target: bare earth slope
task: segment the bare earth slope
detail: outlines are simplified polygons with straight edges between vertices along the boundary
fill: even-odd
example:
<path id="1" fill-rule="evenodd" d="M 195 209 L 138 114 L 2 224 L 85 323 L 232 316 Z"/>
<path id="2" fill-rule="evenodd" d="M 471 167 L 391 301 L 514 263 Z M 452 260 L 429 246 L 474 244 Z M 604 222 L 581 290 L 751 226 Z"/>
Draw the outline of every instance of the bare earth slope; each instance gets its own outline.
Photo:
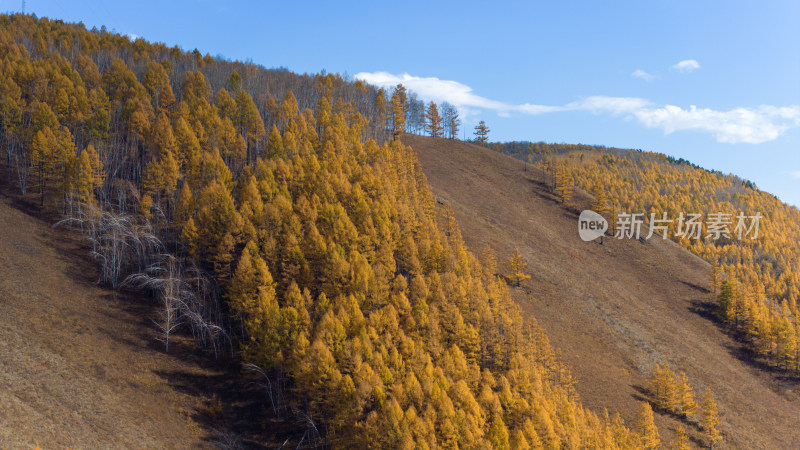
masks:
<path id="1" fill-rule="evenodd" d="M 0 448 L 32 448 L 37 445 L 47 448 L 187 448 L 210 445 L 205 440 L 209 432 L 195 422 L 205 403 L 193 382 L 215 376 L 213 371 L 202 368 L 184 352 L 178 350 L 167 356 L 153 339 L 146 306 L 94 285 L 95 269 L 71 232 L 52 229 L 44 223 L 9 205 L 11 199 L 0 195 Z"/>
<path id="2" fill-rule="evenodd" d="M 710 266 L 672 242 L 653 239 L 643 244 L 633 240 L 619 240 L 606 237 L 605 244 L 583 242 L 577 234 L 577 213 L 562 208 L 541 183 L 542 174 L 525 168 L 523 162 L 469 143 L 406 135 L 402 141 L 414 148 L 434 194 L 443 202 L 450 202 L 470 249 L 477 253 L 488 244 L 496 251 L 499 261 L 505 261 L 516 246 L 529 262 L 528 273 L 533 276 L 511 294 L 525 312 L 535 317 L 578 380 L 577 389 L 585 405 L 599 412 L 606 405 L 612 413 L 618 410 L 630 424 L 639 402 L 645 397 L 646 380 L 654 363 L 669 362 L 673 369 L 685 371 L 700 397 L 706 388 L 713 389 L 720 411 L 723 448 L 798 448 L 800 444 L 800 397 L 797 385 L 782 381 L 738 357 L 740 346 L 712 321 L 709 304 L 713 295 L 709 292 Z M 655 417 L 664 443 L 671 442 L 679 419 L 659 414 Z M 696 445 L 701 435 L 695 425 L 683 422 Z"/>

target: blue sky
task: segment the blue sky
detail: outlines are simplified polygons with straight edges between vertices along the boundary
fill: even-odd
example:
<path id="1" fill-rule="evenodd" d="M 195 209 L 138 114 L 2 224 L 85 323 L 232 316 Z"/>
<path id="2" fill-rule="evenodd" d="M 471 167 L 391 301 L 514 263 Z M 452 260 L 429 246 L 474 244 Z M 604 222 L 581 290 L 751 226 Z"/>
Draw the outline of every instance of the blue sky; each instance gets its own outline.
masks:
<path id="1" fill-rule="evenodd" d="M 468 128 L 483 118 L 491 128 L 491 140 L 522 140 L 594 144 L 658 151 L 747 178 L 791 204 L 800 204 L 800 1 L 725 1 L 507 2 L 489 7 L 485 2 L 296 2 L 146 1 L 126 2 L 27 0 L 27 12 L 110 29 L 208 53 L 311 74 L 323 69 L 387 85 L 402 80 L 425 98 L 457 104 Z M 19 11 L 22 1 L 0 0 L 0 11 Z"/>

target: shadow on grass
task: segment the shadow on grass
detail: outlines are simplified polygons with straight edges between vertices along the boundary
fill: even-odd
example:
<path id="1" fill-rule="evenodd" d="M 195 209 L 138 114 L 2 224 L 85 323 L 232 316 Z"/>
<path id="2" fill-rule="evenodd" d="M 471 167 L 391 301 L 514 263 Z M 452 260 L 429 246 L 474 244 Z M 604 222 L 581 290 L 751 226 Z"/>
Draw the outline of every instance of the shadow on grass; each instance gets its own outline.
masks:
<path id="1" fill-rule="evenodd" d="M 705 294 L 710 294 L 711 292 L 707 287 L 701 286 L 697 284 L 681 280 L 680 281 L 681 283 L 686 286 Z"/>
<path id="2" fill-rule="evenodd" d="M 698 422 L 685 414 L 680 414 L 658 407 L 652 394 L 649 389 L 639 385 L 631 385 L 636 392 L 630 395 L 636 400 L 648 402 L 652 408 L 653 412 L 665 416 L 670 417 L 684 425 L 694 429 L 699 432 L 702 432 L 702 428 Z"/>
<path id="3" fill-rule="evenodd" d="M 202 400 L 202 406 L 192 413 L 191 418 L 208 432 L 206 441 L 212 444 L 218 444 L 230 436 L 243 448 L 276 448 L 284 444 L 296 447 L 303 433 L 302 425 L 293 423 L 290 419 L 276 417 L 269 407 L 268 397 L 259 384 L 261 380 L 254 374 L 242 372 L 239 365 L 233 361 L 209 363 L 206 358 L 198 358 L 198 362 L 205 370 L 201 373 L 182 370 L 156 370 L 154 373 L 166 380 L 175 390 L 180 391 Z M 186 354 L 190 347 L 179 343 L 174 349 L 171 343 L 170 354 Z"/>
<path id="4" fill-rule="evenodd" d="M 231 356 L 229 348 L 226 354 L 216 357 L 213 351 L 201 348 L 188 334 L 176 333 L 170 341 L 169 361 L 152 371 L 174 389 L 189 395 L 202 405 L 189 414 L 205 433 L 207 445 L 225 448 L 276 448 L 285 443 L 285 448 L 296 448 L 305 430 L 292 420 L 275 418 L 265 393 L 255 382 L 260 381 L 254 374 L 242 373 L 239 360 Z M 47 192 L 45 206 L 40 207 L 38 194 L 21 195 L 1 179 L 4 171 L 0 170 L 0 197 L 6 199 L 11 207 L 37 220 L 49 230 L 35 233 L 35 239 L 57 255 L 57 264 L 63 264 L 63 274 L 82 287 L 97 289 L 99 272 L 97 264 L 90 255 L 91 248 L 82 238 L 79 227 L 62 226 L 52 229 L 52 225 L 63 218 L 61 209 L 54 205 L 52 193 Z M 89 305 L 102 318 L 91 329 L 79 328 L 81 333 L 96 330 L 123 346 L 149 357 L 164 356 L 165 344 L 157 339 L 157 332 L 152 320 L 157 315 L 157 304 L 152 298 L 136 289 L 124 287 L 116 290 L 104 289 L 97 305 Z M 89 375 L 97 379 L 105 379 L 107 375 L 106 367 L 96 364 L 89 367 Z M 32 253 L 33 249 L 21 246 L 18 251 Z M 134 381 L 128 381 L 132 388 L 142 388 Z"/>
<path id="5" fill-rule="evenodd" d="M 717 304 L 707 300 L 695 300 L 690 301 L 689 311 L 707 320 L 715 325 L 717 329 L 732 339 L 732 343 L 723 345 L 731 356 L 750 367 L 771 375 L 777 381 L 788 384 L 792 387 L 800 386 L 800 375 L 791 370 L 774 366 L 769 361 L 762 357 L 753 350 L 746 335 L 723 322 L 717 313 Z M 776 390 L 774 386 L 770 386 L 775 392 L 781 394 L 780 390 Z"/>

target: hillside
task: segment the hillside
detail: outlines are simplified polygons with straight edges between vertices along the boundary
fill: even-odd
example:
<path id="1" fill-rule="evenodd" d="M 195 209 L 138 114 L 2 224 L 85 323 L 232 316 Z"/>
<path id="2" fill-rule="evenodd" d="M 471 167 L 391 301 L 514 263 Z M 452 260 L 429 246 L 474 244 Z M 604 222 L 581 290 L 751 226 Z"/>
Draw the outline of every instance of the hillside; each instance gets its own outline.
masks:
<path id="1" fill-rule="evenodd" d="M 185 337 L 177 339 L 170 353 L 165 354 L 152 329 L 149 299 L 98 287 L 96 270 L 76 232 L 51 228 L 48 223 L 25 212 L 37 210 L 25 202 L 0 192 L 0 336 L 0 448 L 128 448 L 174 448 L 207 447 L 227 436 L 237 436 L 240 442 L 264 441 L 260 427 L 253 428 L 254 415 L 260 411 L 252 387 L 234 382 L 238 369 L 231 370 L 196 351 L 194 344 Z"/>
<path id="2" fill-rule="evenodd" d="M 577 233 L 577 213 L 564 209 L 541 183 L 543 173 L 507 156 L 468 143 L 406 135 L 402 141 L 413 147 L 436 198 L 451 205 L 469 248 L 478 253 L 488 243 L 496 252 L 500 261 L 506 260 L 516 246 L 528 260 L 531 279 L 523 282 L 521 289 L 512 289 L 512 296 L 530 318 L 534 316 L 577 379 L 576 389 L 587 406 L 596 410 L 606 407 L 621 411 L 626 421 L 633 419 L 638 402 L 645 397 L 646 381 L 655 363 L 669 362 L 673 368 L 685 371 L 699 393 L 710 387 L 719 405 L 724 444 L 733 448 L 790 448 L 800 441 L 795 419 L 800 413 L 800 399 L 796 382 L 785 381 L 747 362 L 740 344 L 723 331 L 711 312 L 714 299 L 709 291 L 710 265 L 671 241 L 651 240 L 644 244 L 634 241 L 606 238 L 604 245 L 582 242 Z M 668 443 L 678 422 L 675 418 L 657 413 L 656 424 Z M 693 440 L 699 437 L 698 429 L 688 428 Z M 587 196 L 577 199 L 588 205 Z"/>

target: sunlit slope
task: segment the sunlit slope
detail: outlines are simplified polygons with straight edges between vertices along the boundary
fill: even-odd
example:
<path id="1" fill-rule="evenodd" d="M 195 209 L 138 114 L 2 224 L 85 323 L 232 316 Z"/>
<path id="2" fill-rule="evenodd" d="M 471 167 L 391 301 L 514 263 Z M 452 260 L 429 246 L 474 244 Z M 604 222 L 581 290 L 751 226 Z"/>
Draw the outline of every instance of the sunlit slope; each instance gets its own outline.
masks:
<path id="1" fill-rule="evenodd" d="M 800 409 L 796 388 L 738 358 L 740 345 L 723 332 L 710 315 L 710 265 L 670 241 L 651 240 L 646 243 L 606 238 L 603 245 L 581 241 L 577 232 L 577 213 L 564 209 L 541 183 L 542 174 L 512 158 L 481 147 L 457 141 L 406 136 L 403 141 L 414 148 L 431 187 L 440 202 L 451 204 L 469 247 L 478 253 L 488 243 L 503 262 L 516 246 L 528 260 L 531 278 L 513 291 L 513 298 L 544 327 L 553 345 L 572 368 L 577 379 L 577 389 L 587 406 L 617 408 L 628 421 L 633 419 L 654 363 L 669 362 L 674 369 L 685 371 L 700 396 L 709 387 L 718 400 L 724 444 L 738 448 L 790 448 L 800 441 L 800 434 L 795 425 Z M 669 442 L 678 419 L 656 414 L 656 421 L 664 441 Z M 588 205 L 588 197 L 578 194 L 575 203 Z M 687 427 L 692 438 L 700 438 L 698 429 Z"/>
<path id="2" fill-rule="evenodd" d="M 192 420 L 200 403 L 189 391 L 176 388 L 174 375 L 189 380 L 214 374 L 188 362 L 154 348 L 148 318 L 136 315 L 147 307 L 94 285 L 95 276 L 83 249 L 79 247 L 69 232 L 54 231 L 44 223 L 9 205 L 9 198 L 0 197 L 0 363 L 0 448 L 32 448 L 37 445 L 43 448 L 130 448 L 143 447 L 174 448 L 204 445 L 209 432 Z"/>

